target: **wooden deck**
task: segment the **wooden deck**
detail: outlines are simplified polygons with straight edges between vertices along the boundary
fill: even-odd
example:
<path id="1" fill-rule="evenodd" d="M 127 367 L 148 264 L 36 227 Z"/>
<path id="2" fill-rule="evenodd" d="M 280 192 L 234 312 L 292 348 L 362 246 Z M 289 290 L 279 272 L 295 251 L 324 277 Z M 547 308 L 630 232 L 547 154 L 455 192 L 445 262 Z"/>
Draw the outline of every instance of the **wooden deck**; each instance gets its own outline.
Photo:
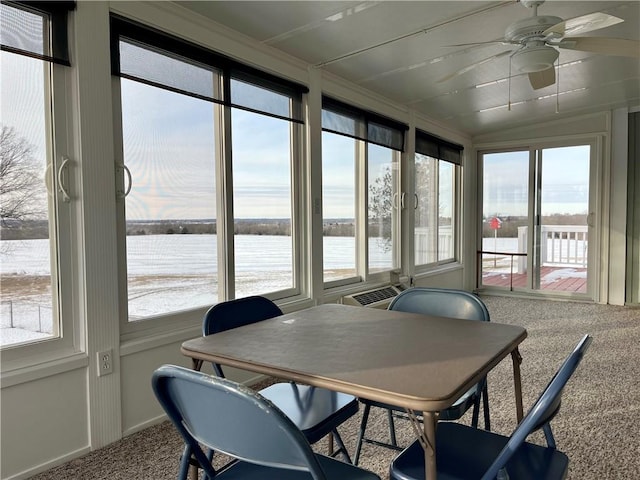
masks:
<path id="1" fill-rule="evenodd" d="M 551 267 L 547 266 L 541 268 L 541 273 L 540 290 L 577 293 L 587 293 L 587 272 L 586 268 Z M 492 286 L 506 288 L 527 288 L 527 274 L 510 273 L 485 271 L 482 278 L 482 287 Z"/>

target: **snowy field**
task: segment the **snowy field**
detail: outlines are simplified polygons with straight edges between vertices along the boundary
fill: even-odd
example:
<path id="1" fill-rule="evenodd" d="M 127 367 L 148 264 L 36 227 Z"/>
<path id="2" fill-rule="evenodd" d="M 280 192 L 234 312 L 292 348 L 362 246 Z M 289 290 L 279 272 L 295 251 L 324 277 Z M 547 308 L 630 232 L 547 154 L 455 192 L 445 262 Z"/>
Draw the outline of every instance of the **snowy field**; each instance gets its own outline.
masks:
<path id="1" fill-rule="evenodd" d="M 129 316 L 131 320 L 213 304 L 217 301 L 217 256 L 215 235 L 150 235 L 127 237 Z M 0 341 L 2 345 L 50 337 L 53 325 L 49 279 L 50 269 L 48 240 L 30 240 L 26 241 L 3 241 L 0 253 L 0 273 L 2 277 L 2 301 L 0 307 Z M 237 235 L 236 240 L 236 275 L 237 295 L 242 296 L 292 288 L 291 237 L 281 236 Z M 355 245 L 353 237 L 324 237 L 325 269 L 337 271 L 354 267 Z M 388 269 L 391 264 L 391 253 L 385 251 L 378 239 L 370 239 L 370 263 L 374 269 Z"/>
<path id="2" fill-rule="evenodd" d="M 213 304 L 217 301 L 217 259 L 215 235 L 147 235 L 127 237 L 128 263 L 128 313 L 131 320 Z M 0 341 L 2 345 L 50 337 L 53 333 L 53 325 L 49 279 L 50 269 L 48 240 L 29 240 L 25 241 L 3 241 L 0 253 L 0 272 L 2 280 L 2 301 L 0 305 Z M 237 297 L 291 288 L 292 278 L 291 237 L 282 236 L 237 235 L 236 240 L 236 273 Z M 353 237 L 324 237 L 324 270 L 338 272 L 354 268 L 355 242 Z M 392 256 L 378 239 L 370 239 L 370 263 L 373 269 L 390 269 Z M 517 238 L 484 238 L 483 249 L 488 251 L 517 252 Z M 509 270 L 510 260 L 508 256 L 497 260 L 497 269 Z"/>

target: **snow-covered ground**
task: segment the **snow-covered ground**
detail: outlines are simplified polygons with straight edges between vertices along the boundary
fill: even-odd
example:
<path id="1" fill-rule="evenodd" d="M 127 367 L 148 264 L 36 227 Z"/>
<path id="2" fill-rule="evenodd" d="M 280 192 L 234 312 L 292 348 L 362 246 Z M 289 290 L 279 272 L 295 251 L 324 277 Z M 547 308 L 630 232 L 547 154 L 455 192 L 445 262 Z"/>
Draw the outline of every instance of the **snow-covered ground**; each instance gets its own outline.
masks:
<path id="1" fill-rule="evenodd" d="M 128 310 L 130 320 L 212 304 L 217 301 L 217 265 L 216 240 L 214 235 L 158 235 L 154 236 L 132 236 L 127 238 L 128 262 Z M 51 337 L 53 330 L 52 302 L 49 288 L 33 288 L 34 282 L 41 286 L 48 283 L 50 272 L 48 239 L 47 240 L 3 241 L 0 251 L 0 272 L 2 280 L 2 301 L 0 307 L 0 345 Z M 292 287 L 291 237 L 280 236 L 237 235 L 236 240 L 236 283 L 238 296 L 268 292 Z M 324 237 L 324 270 L 355 269 L 355 242 L 353 237 Z M 385 251 L 383 242 L 373 238 L 370 244 L 370 266 L 375 269 L 389 269 L 391 265 L 391 252 Z M 517 238 L 484 238 L 483 249 L 488 251 L 517 252 Z M 487 272 L 510 271 L 510 256 L 496 258 L 495 269 L 492 263 L 485 265 Z"/>
<path id="2" fill-rule="evenodd" d="M 217 301 L 217 259 L 215 235 L 147 235 L 127 237 L 128 287 L 128 311 L 130 320 L 212 304 Z M 48 240 L 29 240 L 25 241 L 2 241 L 0 252 L 0 273 L 2 277 L 2 301 L 0 307 L 0 345 L 51 337 L 53 325 L 50 288 L 33 289 L 34 282 L 41 286 L 49 283 L 50 269 Z M 235 239 L 236 253 L 236 287 L 238 296 L 292 288 L 292 275 L 291 236 L 237 235 Z M 325 237 L 324 255 L 325 269 L 336 270 L 354 268 L 355 244 L 353 237 Z M 370 265 L 377 269 L 388 269 L 391 265 L 391 255 L 377 239 L 372 239 L 370 245 Z"/>

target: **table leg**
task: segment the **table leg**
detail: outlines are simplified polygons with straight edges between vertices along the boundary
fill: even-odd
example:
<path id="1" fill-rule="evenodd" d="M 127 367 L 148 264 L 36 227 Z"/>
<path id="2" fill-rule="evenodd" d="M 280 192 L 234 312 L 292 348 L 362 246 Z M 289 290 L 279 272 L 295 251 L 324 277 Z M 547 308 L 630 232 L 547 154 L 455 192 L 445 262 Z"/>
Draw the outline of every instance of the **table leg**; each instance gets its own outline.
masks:
<path id="1" fill-rule="evenodd" d="M 435 450 L 436 446 L 436 429 L 438 417 L 437 412 L 423 412 L 424 438 L 426 443 L 425 454 L 425 476 L 426 480 L 436 480 L 437 476 L 437 470 Z"/>
<path id="2" fill-rule="evenodd" d="M 198 359 L 192 358 L 192 369 L 196 371 L 200 371 L 201 367 L 202 367 L 203 361 Z"/>
<path id="3" fill-rule="evenodd" d="M 522 393 L 521 378 L 520 365 L 522 361 L 522 357 L 519 352 L 517 346 L 511 353 L 513 365 L 514 375 L 514 386 L 515 392 L 516 408 L 517 420 L 518 424 L 522 421 L 523 417 L 523 406 Z"/>
<path id="4" fill-rule="evenodd" d="M 191 480 L 198 480 L 198 467 L 192 464 L 189 468 L 189 475 L 188 475 Z M 199 372 L 203 364 L 203 361 L 198 359 L 192 358 L 192 369 Z"/>

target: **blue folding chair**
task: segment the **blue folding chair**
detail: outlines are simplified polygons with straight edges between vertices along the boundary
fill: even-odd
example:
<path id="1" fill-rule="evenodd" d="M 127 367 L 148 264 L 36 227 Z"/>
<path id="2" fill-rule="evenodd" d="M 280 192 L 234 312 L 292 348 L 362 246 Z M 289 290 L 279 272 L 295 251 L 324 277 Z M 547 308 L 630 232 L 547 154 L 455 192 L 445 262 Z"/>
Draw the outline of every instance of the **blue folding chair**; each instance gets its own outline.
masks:
<path id="1" fill-rule="evenodd" d="M 387 309 L 391 310 L 460 319 L 490 321 L 490 315 L 484 303 L 475 295 L 465 291 L 450 289 L 414 287 L 404 291 L 394 298 Z M 397 443 L 395 431 L 394 417 L 405 418 L 404 410 L 392 405 L 361 398 L 361 402 L 364 406 L 354 459 L 354 464 L 358 464 L 363 444 L 368 443 L 399 451 L 403 449 Z M 473 405 L 471 425 L 477 428 L 481 398 L 483 400 L 484 424 L 486 430 L 490 430 L 488 391 L 485 378 L 470 389 L 451 406 L 439 413 L 439 419 L 448 421 L 460 419 Z M 387 442 L 365 436 L 371 407 L 378 407 L 386 409 L 389 428 L 390 441 Z M 415 412 L 417 417 L 421 417 L 421 412 Z"/>
<path id="2" fill-rule="evenodd" d="M 528 413 L 510 437 L 456 423 L 444 423 L 438 425 L 436 435 L 436 461 L 439 478 L 445 478 L 449 480 L 492 480 L 496 479 L 525 480 L 549 480 L 564 479 L 567 474 L 569 459 L 565 454 L 557 450 L 550 423 L 560 409 L 561 395 L 564 387 L 577 368 L 592 340 L 591 336 L 585 335 L 564 362 Z M 415 441 L 394 460 L 390 468 L 390 480 L 417 480 L 425 478 L 424 459 L 424 450 L 419 442 Z M 534 431 L 543 429 L 547 443 L 547 447 L 526 442 L 526 438 Z"/>
<path id="3" fill-rule="evenodd" d="M 185 442 L 185 453 L 182 457 L 178 479 L 186 478 L 189 466 L 189 454 L 193 454 L 209 479 L 224 480 L 239 479 L 252 480 L 381 480 L 377 475 L 347 463 L 329 457 L 314 453 L 304 435 L 278 407 L 258 393 L 238 383 L 178 366 L 164 365 L 155 371 L 152 378 L 152 387 L 158 400 Z M 217 471 L 211 466 L 200 445 L 237 459 Z"/>
<path id="4" fill-rule="evenodd" d="M 336 428 L 358 412 L 359 406 L 357 398 L 351 395 L 335 392 L 327 389 L 298 384 L 291 382 L 279 382 L 260 391 L 261 395 L 270 400 L 291 419 L 306 437 L 309 443 L 313 444 L 327 436 L 337 444 L 338 448 L 333 450 L 333 441 L 330 442 L 331 456 L 342 454 L 350 464 L 351 459 L 341 437 Z M 270 300 L 261 296 L 251 296 L 219 303 L 211 307 L 204 316 L 203 327 L 203 336 L 214 334 L 282 315 L 280 308 Z M 221 366 L 214 363 L 213 368 L 218 376 L 224 378 L 225 376 Z"/>

